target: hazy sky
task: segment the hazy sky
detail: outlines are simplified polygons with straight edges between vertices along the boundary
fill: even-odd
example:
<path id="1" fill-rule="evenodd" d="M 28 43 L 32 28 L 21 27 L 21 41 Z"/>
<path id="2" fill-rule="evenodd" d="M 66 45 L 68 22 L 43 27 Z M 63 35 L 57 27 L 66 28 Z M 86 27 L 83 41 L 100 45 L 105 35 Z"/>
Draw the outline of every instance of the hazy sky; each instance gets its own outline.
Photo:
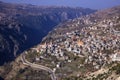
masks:
<path id="1" fill-rule="evenodd" d="M 0 0 L 1 1 L 7 2 L 18 3 L 25 3 L 37 5 L 44 6 L 48 5 L 46 6 L 65 6 L 78 7 L 82 7 L 96 9 L 102 9 L 112 7 L 118 5 L 120 5 L 120 0 Z"/>

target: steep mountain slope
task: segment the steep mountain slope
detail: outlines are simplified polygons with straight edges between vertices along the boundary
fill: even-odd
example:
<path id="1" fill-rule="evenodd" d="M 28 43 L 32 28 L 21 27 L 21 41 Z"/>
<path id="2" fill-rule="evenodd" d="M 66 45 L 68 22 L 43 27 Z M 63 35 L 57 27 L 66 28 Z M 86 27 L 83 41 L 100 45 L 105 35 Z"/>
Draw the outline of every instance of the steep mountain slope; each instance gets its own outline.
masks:
<path id="1" fill-rule="evenodd" d="M 61 22 L 65 21 L 69 19 L 71 19 L 85 15 L 95 12 L 95 10 L 79 8 L 60 7 L 42 7 L 30 5 L 22 5 L 6 3 L 0 2 L 0 65 L 5 64 L 3 63 L 10 61 L 8 60 L 13 60 L 18 54 L 27 49 L 41 42 L 41 40 L 49 31 L 53 29 L 53 27 L 60 23 Z"/>
<path id="2" fill-rule="evenodd" d="M 51 68 L 56 75 L 56 77 L 60 80 L 108 80 L 112 79 L 113 80 L 119 80 L 120 76 L 120 62 L 119 64 L 120 58 L 120 31 L 120 6 L 118 6 L 110 9 L 102 10 L 104 11 L 99 11 L 93 14 L 85 16 L 80 18 L 74 19 L 59 25 L 52 31 L 47 35 L 39 45 L 24 52 L 24 55 L 27 61 L 31 63 L 42 65 Z M 20 76 L 25 77 L 28 75 L 26 73 L 34 78 L 38 76 L 36 75 L 31 76 L 32 72 L 28 73 L 29 71 L 24 69 L 22 70 L 26 70 L 21 74 L 15 76 L 14 74 L 13 79 L 15 79 Z M 10 73 L 14 71 L 14 73 L 19 72 L 19 70 L 15 70 L 12 67 Z M 21 60 L 18 60 L 19 62 L 20 64 Z M 37 71 L 39 71 L 38 69 L 35 73 L 37 74 Z M 38 68 L 32 68 L 34 69 L 32 70 L 36 69 Z M 6 79 L 9 78 L 8 76 Z M 22 57 L 17 57 L 20 58 Z M 23 68 L 18 68 L 21 69 Z"/>

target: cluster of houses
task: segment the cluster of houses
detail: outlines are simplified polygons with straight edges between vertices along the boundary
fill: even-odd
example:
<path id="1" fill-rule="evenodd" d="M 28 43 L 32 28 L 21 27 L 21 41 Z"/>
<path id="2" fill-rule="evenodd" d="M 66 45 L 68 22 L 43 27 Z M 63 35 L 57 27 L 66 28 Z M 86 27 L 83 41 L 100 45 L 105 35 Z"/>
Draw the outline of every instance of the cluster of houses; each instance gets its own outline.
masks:
<path id="1" fill-rule="evenodd" d="M 37 52 L 41 53 L 46 52 L 46 54 L 50 54 L 57 57 L 59 59 L 65 60 L 69 58 L 65 55 L 65 51 L 72 53 L 77 56 L 84 57 L 85 57 L 85 61 L 84 64 L 91 64 L 96 69 L 98 69 L 103 66 L 110 63 L 112 61 L 120 61 L 120 35 L 115 33 L 114 29 L 114 20 L 103 20 L 98 24 L 93 26 L 81 28 L 83 29 L 81 31 L 77 30 L 67 33 L 63 35 L 61 35 L 62 37 L 49 42 L 50 43 L 45 43 L 40 45 L 36 48 L 35 48 Z"/>

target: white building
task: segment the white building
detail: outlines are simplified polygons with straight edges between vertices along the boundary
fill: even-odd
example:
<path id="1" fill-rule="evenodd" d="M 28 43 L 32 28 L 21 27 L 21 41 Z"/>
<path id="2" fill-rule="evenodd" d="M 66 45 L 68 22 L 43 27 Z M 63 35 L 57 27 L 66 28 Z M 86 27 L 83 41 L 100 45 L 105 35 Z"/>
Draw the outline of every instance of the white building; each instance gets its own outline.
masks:
<path id="1" fill-rule="evenodd" d="M 112 57 L 112 61 L 120 61 L 120 52 L 118 53 L 117 53 L 113 55 L 112 55 L 111 59 Z"/>

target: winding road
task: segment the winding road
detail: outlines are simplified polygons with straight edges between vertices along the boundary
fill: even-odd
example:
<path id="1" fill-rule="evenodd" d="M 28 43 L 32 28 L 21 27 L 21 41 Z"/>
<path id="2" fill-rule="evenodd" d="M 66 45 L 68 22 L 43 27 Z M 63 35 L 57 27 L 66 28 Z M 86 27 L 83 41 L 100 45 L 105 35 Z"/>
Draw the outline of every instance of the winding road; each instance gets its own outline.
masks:
<path id="1" fill-rule="evenodd" d="M 50 73 L 52 75 L 50 75 L 52 80 L 57 80 L 56 76 L 52 69 L 49 68 L 45 66 L 40 65 L 33 63 L 30 62 L 26 60 L 24 52 L 21 56 L 21 61 L 22 59 L 23 64 L 29 66 L 33 68 L 44 70 Z"/>

